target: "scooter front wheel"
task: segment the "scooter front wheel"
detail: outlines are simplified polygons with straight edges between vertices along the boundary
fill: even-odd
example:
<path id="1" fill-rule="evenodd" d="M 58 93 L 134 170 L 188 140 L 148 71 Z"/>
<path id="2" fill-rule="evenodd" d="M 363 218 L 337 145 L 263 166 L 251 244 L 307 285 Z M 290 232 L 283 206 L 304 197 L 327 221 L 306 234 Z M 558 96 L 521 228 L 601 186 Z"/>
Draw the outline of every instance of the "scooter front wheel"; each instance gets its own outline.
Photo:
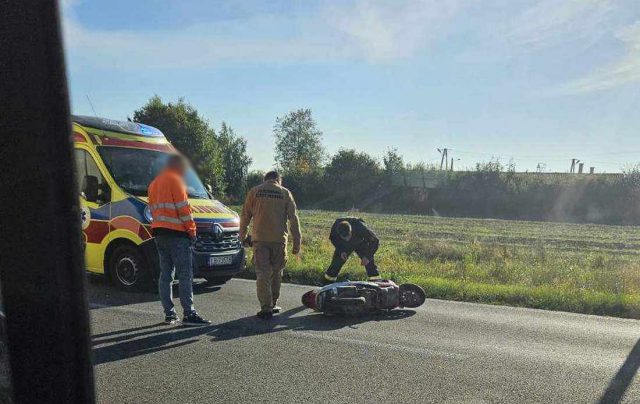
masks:
<path id="1" fill-rule="evenodd" d="M 421 306 L 425 302 L 426 298 L 426 294 L 424 290 L 419 286 L 414 284 L 403 284 L 399 286 L 400 292 L 400 306 L 403 307 L 415 308 Z"/>

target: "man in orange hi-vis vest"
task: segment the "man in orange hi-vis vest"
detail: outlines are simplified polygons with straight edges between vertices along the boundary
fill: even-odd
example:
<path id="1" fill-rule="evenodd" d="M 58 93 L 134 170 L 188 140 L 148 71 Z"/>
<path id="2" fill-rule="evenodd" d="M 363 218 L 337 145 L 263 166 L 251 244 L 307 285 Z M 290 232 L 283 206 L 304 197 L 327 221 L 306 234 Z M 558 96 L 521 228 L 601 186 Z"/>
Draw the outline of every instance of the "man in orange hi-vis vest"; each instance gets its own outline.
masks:
<path id="1" fill-rule="evenodd" d="M 187 161 L 180 155 L 174 154 L 169 156 L 166 167 L 151 183 L 148 188 L 149 206 L 153 219 L 151 226 L 159 254 L 160 273 L 158 282 L 160 299 L 165 313 L 165 323 L 174 324 L 179 321 L 173 304 L 172 285 L 175 270 L 178 276 L 180 300 L 184 313 L 183 324 L 195 326 L 211 324 L 199 316 L 194 308 L 192 283 L 193 279 L 191 244 L 196 238 L 196 225 L 193 219 L 184 180 L 185 174 L 189 168 Z"/>

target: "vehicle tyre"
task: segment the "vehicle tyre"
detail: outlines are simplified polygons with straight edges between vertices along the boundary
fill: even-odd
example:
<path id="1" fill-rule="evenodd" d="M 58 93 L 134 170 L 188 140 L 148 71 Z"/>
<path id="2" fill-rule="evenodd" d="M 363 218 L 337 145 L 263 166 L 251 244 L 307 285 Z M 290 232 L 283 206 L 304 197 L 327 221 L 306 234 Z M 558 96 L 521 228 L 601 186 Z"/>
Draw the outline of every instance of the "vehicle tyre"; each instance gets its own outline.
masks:
<path id="1" fill-rule="evenodd" d="M 425 302 L 426 298 L 426 294 L 424 290 L 419 286 L 414 284 L 403 284 L 399 286 L 400 290 L 400 306 L 403 307 L 415 308 L 421 306 Z"/>
<path id="2" fill-rule="evenodd" d="M 114 285 L 120 289 L 127 291 L 139 291 L 143 290 L 151 285 L 151 279 L 149 270 L 146 262 L 140 251 L 135 247 L 127 244 L 116 247 L 111 254 L 109 260 L 109 276 Z"/>
<path id="3" fill-rule="evenodd" d="M 225 284 L 228 281 L 233 277 L 231 276 L 220 276 L 218 277 L 205 277 L 206 281 L 209 286 L 217 286 Z"/>

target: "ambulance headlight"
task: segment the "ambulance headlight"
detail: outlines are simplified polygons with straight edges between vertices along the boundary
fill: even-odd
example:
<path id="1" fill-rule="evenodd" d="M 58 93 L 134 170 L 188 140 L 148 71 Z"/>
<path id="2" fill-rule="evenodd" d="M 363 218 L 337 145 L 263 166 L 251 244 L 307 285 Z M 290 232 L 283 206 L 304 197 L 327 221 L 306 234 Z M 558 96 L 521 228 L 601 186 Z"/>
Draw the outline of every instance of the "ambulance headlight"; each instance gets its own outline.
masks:
<path id="1" fill-rule="evenodd" d="M 151 223 L 153 220 L 152 213 L 151 215 L 150 209 L 147 205 L 144 210 L 144 217 L 147 221 L 147 222 Z"/>

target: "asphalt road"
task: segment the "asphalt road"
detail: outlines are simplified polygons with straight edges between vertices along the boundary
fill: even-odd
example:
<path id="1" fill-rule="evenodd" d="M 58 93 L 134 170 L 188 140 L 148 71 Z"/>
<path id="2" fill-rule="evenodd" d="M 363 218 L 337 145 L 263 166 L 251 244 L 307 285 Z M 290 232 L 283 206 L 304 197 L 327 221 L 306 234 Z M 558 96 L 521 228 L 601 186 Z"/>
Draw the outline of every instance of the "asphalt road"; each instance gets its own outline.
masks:
<path id="1" fill-rule="evenodd" d="M 363 319 L 342 319 L 323 316 L 300 307 L 300 296 L 308 287 L 283 284 L 283 313 L 267 323 L 256 319 L 257 305 L 252 281 L 234 280 L 219 289 L 197 286 L 196 304 L 199 312 L 215 323 L 202 329 L 159 325 L 162 315 L 155 294 L 124 294 L 101 284 L 92 284 L 89 289 L 93 332 L 93 342 L 98 400 L 102 403 L 323 402 L 375 403 L 379 402 L 510 403 L 532 402 L 547 403 L 640 402 L 640 377 L 636 375 L 640 362 L 640 321 L 455 302 L 429 300 L 419 309 Z"/>

